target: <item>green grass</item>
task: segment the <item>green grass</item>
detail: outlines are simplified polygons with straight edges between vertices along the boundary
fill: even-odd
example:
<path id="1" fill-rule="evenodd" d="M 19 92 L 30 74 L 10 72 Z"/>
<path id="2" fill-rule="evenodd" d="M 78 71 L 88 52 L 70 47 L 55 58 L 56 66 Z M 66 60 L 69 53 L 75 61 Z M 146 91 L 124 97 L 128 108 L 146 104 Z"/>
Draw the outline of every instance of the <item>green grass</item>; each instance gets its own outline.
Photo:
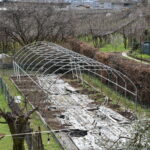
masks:
<path id="1" fill-rule="evenodd" d="M 12 150 L 12 144 L 13 146 L 12 139 L 9 135 L 9 137 L 5 137 L 1 139 L 0 140 L 0 150 Z M 6 134 L 4 135 L 9 134 L 10 134 L 9 128 L 7 124 L 0 124 L 0 133 L 2 134 Z M 4 119 L 0 119 L 0 121 L 6 121 Z"/>
<path id="2" fill-rule="evenodd" d="M 3 79 L 7 85 L 8 88 L 10 93 L 12 96 L 16 96 L 21 95 L 21 94 L 14 85 L 10 79 L 10 76 L 13 75 L 13 70 L 11 69 L 0 69 L 0 75 Z"/>
<path id="3" fill-rule="evenodd" d="M 80 36 L 79 39 L 80 40 L 87 43 L 92 46 L 94 46 L 92 38 L 92 36 L 90 35 L 86 36 Z"/>
<path id="4" fill-rule="evenodd" d="M 127 108 L 133 111 L 135 111 L 137 108 L 137 112 L 136 112 L 139 117 L 144 117 L 142 116 L 149 117 L 150 117 L 150 109 L 146 109 L 141 106 L 138 103 L 136 108 L 135 106 L 136 106 L 134 102 L 124 97 L 118 93 L 116 92 L 112 89 L 107 86 L 101 82 L 98 78 L 89 76 L 89 75 L 84 74 L 83 77 L 84 79 L 95 87 L 97 88 L 110 98 L 111 98 L 113 104 L 118 104 L 122 106 L 123 108 Z M 100 101 L 102 100 L 101 98 Z"/>
<path id="5" fill-rule="evenodd" d="M 58 144 L 53 136 L 53 134 L 49 134 L 50 140 L 50 144 L 47 144 L 48 134 L 44 133 L 45 134 L 42 134 L 43 143 L 45 147 L 45 150 L 62 150 L 62 149 L 59 144 Z M 48 130 L 44 125 L 40 119 L 40 117 L 35 113 L 33 113 L 31 117 L 32 118 L 31 121 L 31 126 L 34 130 L 35 128 L 35 132 L 37 130 L 40 125 L 42 131 L 47 131 Z"/>
<path id="6" fill-rule="evenodd" d="M 45 150 L 61 150 L 61 148 L 59 144 L 58 144 L 53 136 L 53 134 L 49 134 L 50 140 L 50 144 L 47 144 L 48 134 L 44 134 L 46 133 L 42 134 L 43 143 L 45 147 Z M 37 131 L 37 130 L 39 126 L 41 127 L 41 131 L 46 131 L 48 130 L 44 125 L 37 114 L 35 113 L 33 113 L 31 117 L 30 123 L 31 121 L 31 127 L 35 130 L 33 131 Z M 0 140 L 0 150 L 12 150 L 12 141 L 11 137 L 4 137 L 4 138 Z M 10 111 L 10 110 L 7 104 L 7 101 L 6 101 L 4 96 L 2 95 L 0 95 L 0 108 L 6 111 Z M 0 124 L 0 133 L 3 134 L 10 134 L 9 128 L 7 124 Z M 6 121 L 2 118 L 0 118 L 1 123 Z"/>
<path id="7" fill-rule="evenodd" d="M 5 77 L 5 76 L 9 77 L 9 76 L 13 75 L 13 69 L 0 69 L 0 76 Z"/>
<path id="8" fill-rule="evenodd" d="M 121 35 L 116 35 L 113 37 L 112 35 L 110 44 L 104 44 L 104 46 L 100 48 L 99 49 L 98 47 L 99 51 L 104 52 L 122 52 L 127 51 L 129 50 L 124 48 L 123 40 Z M 94 46 L 93 39 L 92 41 L 92 36 L 90 35 L 86 36 L 83 36 L 79 37 L 79 41 L 80 40 L 87 43 L 92 46 Z"/>
<path id="9" fill-rule="evenodd" d="M 124 44 L 123 43 L 121 44 L 114 45 L 112 44 L 108 44 L 101 48 L 99 50 L 103 52 L 122 52 L 127 51 L 129 50 L 124 48 Z"/>
<path id="10" fill-rule="evenodd" d="M 135 58 L 142 59 L 150 61 L 150 55 L 146 54 L 142 54 L 138 51 L 140 50 L 138 50 L 133 52 L 129 55 Z"/>
<path id="11" fill-rule="evenodd" d="M 5 96 L 0 93 L 0 107 L 1 109 L 6 111 L 10 111 L 10 109 L 7 103 L 7 99 L 6 101 Z M 0 92 L 1 92 L 1 91 L 0 90 Z"/>
<path id="12" fill-rule="evenodd" d="M 14 55 L 22 46 L 17 42 L 8 42 L 7 44 L 7 48 L 4 47 L 1 41 L 0 42 L 0 53 L 5 53 L 9 55 Z M 4 50 L 5 49 L 7 50 Z"/>
<path id="13" fill-rule="evenodd" d="M 0 150 L 12 150 L 12 141 L 11 137 L 4 137 L 4 138 L 0 140 Z M 0 92 L 0 108 L 5 111 L 7 112 L 8 111 L 9 113 L 10 110 L 7 104 L 7 102 L 4 96 L 4 94 L 3 96 Z M 0 134 L 6 134 L 4 135 L 9 134 L 10 134 L 9 128 L 7 124 L 0 124 Z M 0 118 L 1 123 L 2 122 L 4 122 L 6 121 L 2 118 Z"/>
<path id="14" fill-rule="evenodd" d="M 21 94 L 14 85 L 13 83 L 8 76 L 4 76 L 6 77 L 3 77 L 3 79 L 7 85 L 8 88 L 10 93 L 12 96 L 16 96 L 20 95 L 21 97 Z"/>

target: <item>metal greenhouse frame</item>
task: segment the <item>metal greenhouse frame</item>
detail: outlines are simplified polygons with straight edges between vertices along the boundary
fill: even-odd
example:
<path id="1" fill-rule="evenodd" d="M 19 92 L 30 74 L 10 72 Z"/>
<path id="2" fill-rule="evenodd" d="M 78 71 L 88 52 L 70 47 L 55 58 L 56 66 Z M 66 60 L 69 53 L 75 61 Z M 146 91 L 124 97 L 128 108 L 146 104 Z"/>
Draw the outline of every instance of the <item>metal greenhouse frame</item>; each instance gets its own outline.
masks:
<path id="1" fill-rule="evenodd" d="M 24 75 L 28 76 L 30 79 L 44 91 L 48 93 L 50 93 L 52 85 L 60 78 L 67 74 L 71 74 L 73 78 L 76 78 L 81 81 L 84 82 L 84 80 L 82 76 L 85 72 L 98 77 L 103 81 L 104 81 L 114 86 L 116 90 L 120 89 L 124 92 L 125 97 L 128 93 L 135 97 L 136 102 L 137 100 L 137 89 L 135 85 L 129 77 L 118 71 L 104 64 L 92 59 L 82 55 L 50 42 L 40 42 L 40 41 L 25 46 L 16 53 L 18 54 L 15 55 L 13 64 L 14 68 L 14 73 L 17 77 L 18 80 L 21 80 L 21 76 Z M 47 82 L 51 85 L 49 89 L 47 90 L 43 89 L 38 82 L 32 77 L 45 77 L 46 75 L 47 79 L 47 80 L 42 82 Z M 48 76 L 54 74 L 58 74 L 57 78 L 53 81 L 50 80 Z M 128 85 L 130 85 L 130 88 L 128 88 Z"/>

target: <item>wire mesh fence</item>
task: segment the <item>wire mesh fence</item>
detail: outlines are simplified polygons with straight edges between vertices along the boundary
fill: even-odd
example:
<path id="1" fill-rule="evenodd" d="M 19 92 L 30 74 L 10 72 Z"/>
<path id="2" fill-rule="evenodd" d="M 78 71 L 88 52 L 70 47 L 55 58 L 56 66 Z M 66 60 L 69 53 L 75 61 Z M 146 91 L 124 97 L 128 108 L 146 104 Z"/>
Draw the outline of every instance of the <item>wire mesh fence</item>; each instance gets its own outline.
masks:
<path id="1" fill-rule="evenodd" d="M 25 150 L 30 150 L 28 149 L 36 150 L 40 148 L 40 150 L 45 149 L 53 150 L 55 148 L 59 150 L 63 149 L 60 144 L 58 140 L 51 131 L 43 132 L 44 129 L 47 129 L 43 126 L 45 125 L 41 125 L 42 127 L 42 131 L 40 132 L 34 133 L 36 126 L 35 128 L 35 124 L 34 127 L 32 131 L 28 134 L 26 133 L 22 135 L 16 135 L 15 138 L 22 140 L 23 137 L 25 136 L 24 142 Z M 14 136 L 10 133 L 8 124 L 7 123 L 4 118 L 0 118 L 0 150 L 2 149 L 5 150 L 12 150 L 13 148 L 13 142 Z M 0 77 L 0 95 L 3 95 L 0 103 L 0 108 L 1 106 L 5 109 L 6 105 L 10 104 L 11 104 L 12 107 L 16 109 L 17 108 L 13 105 L 13 107 L 12 104 L 12 100 L 14 100 L 14 98 L 10 93 L 8 88 L 7 85 L 4 80 Z M 3 103 L 5 103 L 4 108 L 2 105 L 3 102 L 2 101 L 6 101 Z M 18 104 L 13 103 L 13 104 L 17 105 Z M 10 105 L 8 106 L 9 107 Z"/>
<path id="2" fill-rule="evenodd" d="M 0 78 L 0 93 L 4 94 L 5 98 L 9 103 L 13 98 L 10 94 L 8 89 L 7 86 L 2 78 Z"/>

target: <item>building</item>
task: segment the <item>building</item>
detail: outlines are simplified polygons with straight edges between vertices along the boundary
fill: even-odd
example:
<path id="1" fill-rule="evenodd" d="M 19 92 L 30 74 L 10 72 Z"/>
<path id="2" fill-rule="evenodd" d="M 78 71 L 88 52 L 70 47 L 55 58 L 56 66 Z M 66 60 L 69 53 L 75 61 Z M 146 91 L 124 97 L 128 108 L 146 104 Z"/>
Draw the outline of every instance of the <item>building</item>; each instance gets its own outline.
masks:
<path id="1" fill-rule="evenodd" d="M 44 3 L 49 3 L 53 4 L 53 7 L 55 3 L 56 7 L 56 8 L 67 9 L 65 10 L 70 9 L 90 9 L 88 8 L 93 9 L 99 9 L 120 10 L 126 8 L 132 8 L 136 6 L 139 1 L 142 1 L 140 0 L 8 0 L 6 1 L 23 2 L 27 2 Z M 0 0 L 1 1 L 3 0 Z M 62 7 L 59 7 L 60 6 Z"/>
<path id="2" fill-rule="evenodd" d="M 100 2 L 99 7 L 102 9 L 113 9 L 117 10 L 127 8 L 132 8 L 137 5 L 137 0 L 99 0 L 99 4 Z"/>
<path id="3" fill-rule="evenodd" d="M 74 8 L 79 6 L 83 6 L 81 7 L 86 6 L 84 7 L 88 6 L 92 9 L 109 9 L 118 10 L 126 8 L 132 8 L 136 6 L 139 1 L 140 0 L 70 0 L 69 2 L 71 3 Z"/>
<path id="4" fill-rule="evenodd" d="M 150 56 L 150 41 L 148 42 L 144 42 L 142 46 L 143 54 L 149 54 Z"/>

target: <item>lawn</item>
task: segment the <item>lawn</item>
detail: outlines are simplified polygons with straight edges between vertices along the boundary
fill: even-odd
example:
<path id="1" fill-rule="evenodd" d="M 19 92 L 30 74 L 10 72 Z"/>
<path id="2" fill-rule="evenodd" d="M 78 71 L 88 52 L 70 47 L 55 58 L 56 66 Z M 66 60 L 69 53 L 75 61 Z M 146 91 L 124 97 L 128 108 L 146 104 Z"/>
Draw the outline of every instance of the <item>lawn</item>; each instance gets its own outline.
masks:
<path id="1" fill-rule="evenodd" d="M 0 140 L 0 150 L 12 150 L 12 141 L 11 137 L 4 137 L 4 138 Z M 0 92 L 0 107 L 1 109 L 6 111 L 10 111 L 9 106 L 8 108 L 7 102 L 4 96 L 4 94 L 3 96 Z M 9 134 L 10 134 L 9 128 L 7 124 L 0 123 L 0 134 L 6 134 L 4 135 Z M 4 122 L 6 121 L 2 118 L 0 118 L 1 123 L 2 122 Z"/>
<path id="2" fill-rule="evenodd" d="M 19 94 L 22 98 L 22 101 L 24 98 L 14 85 L 10 79 L 10 75 L 12 75 L 12 70 L 0 70 L 0 76 L 2 76 L 5 82 L 6 83 L 11 95 L 14 96 L 19 96 Z M 60 145 L 55 139 L 53 134 L 49 134 L 50 140 L 50 144 L 47 144 L 48 134 L 44 134 L 46 133 L 42 134 L 43 143 L 45 147 L 45 150 L 62 150 L 61 146 Z M 42 131 L 46 131 L 48 130 L 43 123 L 40 118 L 37 114 L 36 112 L 34 113 L 33 113 L 30 120 L 31 124 L 31 127 L 35 130 L 33 131 L 37 131 L 38 127 L 40 126 Z M 0 141 L 0 150 L 12 150 L 12 144 L 11 137 L 6 137 L 1 140 Z M 9 106 L 8 108 L 7 101 L 6 102 L 5 98 L 1 93 L 0 98 L 0 108 L 4 109 L 8 111 L 10 111 Z M 0 124 L 0 133 L 10 134 L 9 129 L 7 124 Z M 32 109 L 31 105 L 28 105 L 28 108 L 31 109 Z M 22 104 L 19 106 L 23 106 L 23 102 Z M 6 142 L 8 146 L 6 148 Z M 2 120 L 1 118 L 0 122 Z"/>
<path id="3" fill-rule="evenodd" d="M 12 150 L 12 146 L 13 142 L 12 144 L 12 139 L 9 135 L 9 137 L 5 137 L 1 139 L 0 140 L 0 150 Z M 7 124 L 0 124 L 0 134 L 6 134 L 4 135 L 10 134 L 9 128 Z M 5 121 L 5 120 L 1 118 L 0 121 Z"/>
<path id="4" fill-rule="evenodd" d="M 124 48 L 124 44 L 122 43 L 120 44 L 115 44 L 117 45 L 109 44 L 108 44 L 101 48 L 99 50 L 103 52 L 122 52 L 127 51 L 129 50 Z"/>

